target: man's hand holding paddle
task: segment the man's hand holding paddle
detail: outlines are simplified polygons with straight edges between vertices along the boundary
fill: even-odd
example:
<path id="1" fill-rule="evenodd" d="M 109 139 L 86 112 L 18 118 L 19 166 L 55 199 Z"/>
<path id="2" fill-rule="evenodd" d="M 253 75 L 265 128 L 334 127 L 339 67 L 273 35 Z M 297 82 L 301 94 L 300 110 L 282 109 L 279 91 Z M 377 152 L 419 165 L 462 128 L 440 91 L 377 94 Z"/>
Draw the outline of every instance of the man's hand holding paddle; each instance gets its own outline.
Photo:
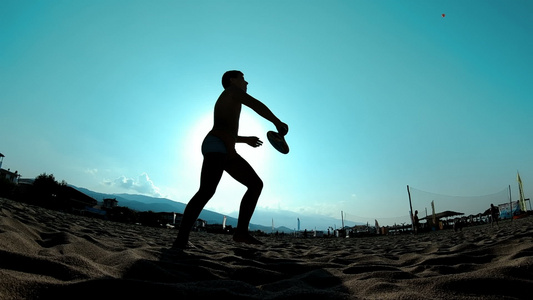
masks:
<path id="1" fill-rule="evenodd" d="M 278 125 L 277 123 L 276 125 L 278 132 L 270 131 L 267 132 L 267 137 L 272 146 L 281 153 L 286 154 L 289 152 L 289 147 L 285 140 L 284 136 L 288 133 L 288 125 L 280 121 Z"/>
<path id="2" fill-rule="evenodd" d="M 285 136 L 288 132 L 288 125 L 282 122 L 279 122 L 281 123 L 276 125 L 277 130 L 280 135 Z"/>

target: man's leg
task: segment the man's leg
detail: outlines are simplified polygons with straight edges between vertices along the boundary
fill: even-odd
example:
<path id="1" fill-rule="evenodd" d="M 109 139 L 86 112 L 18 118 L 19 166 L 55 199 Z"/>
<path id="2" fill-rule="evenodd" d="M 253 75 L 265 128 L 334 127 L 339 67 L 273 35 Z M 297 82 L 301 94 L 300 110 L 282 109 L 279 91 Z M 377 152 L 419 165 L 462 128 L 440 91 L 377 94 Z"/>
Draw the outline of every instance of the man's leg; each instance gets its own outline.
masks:
<path id="1" fill-rule="evenodd" d="M 247 161 L 240 156 L 239 155 L 228 162 L 225 170 L 236 180 L 247 187 L 247 190 L 242 199 L 240 207 L 238 222 L 234 237 L 234 241 L 250 243 L 261 243 L 248 234 L 248 227 L 263 187 L 263 183 L 257 174 Z"/>
<path id="2" fill-rule="evenodd" d="M 214 194 L 222 176 L 224 170 L 224 166 L 226 158 L 226 154 L 220 153 L 205 153 L 201 172 L 200 187 L 198 191 L 188 203 L 184 211 L 182 220 L 180 224 L 178 236 L 173 246 L 175 248 L 184 248 L 187 246 L 190 232 L 199 215 L 204 207 Z"/>

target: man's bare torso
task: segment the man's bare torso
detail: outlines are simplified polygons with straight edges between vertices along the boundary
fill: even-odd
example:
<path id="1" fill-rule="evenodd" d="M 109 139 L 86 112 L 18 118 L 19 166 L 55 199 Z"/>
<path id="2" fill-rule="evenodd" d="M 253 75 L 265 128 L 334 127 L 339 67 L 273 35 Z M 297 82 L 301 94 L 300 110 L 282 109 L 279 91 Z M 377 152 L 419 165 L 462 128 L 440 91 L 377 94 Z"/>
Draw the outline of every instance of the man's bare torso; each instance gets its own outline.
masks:
<path id="1" fill-rule="evenodd" d="M 238 135 L 239 122 L 242 104 L 238 99 L 240 98 L 234 93 L 240 93 L 234 88 L 228 88 L 221 93 L 215 105 L 214 112 L 214 124 L 211 133 L 227 141 L 227 139 L 233 139 L 233 144 Z"/>

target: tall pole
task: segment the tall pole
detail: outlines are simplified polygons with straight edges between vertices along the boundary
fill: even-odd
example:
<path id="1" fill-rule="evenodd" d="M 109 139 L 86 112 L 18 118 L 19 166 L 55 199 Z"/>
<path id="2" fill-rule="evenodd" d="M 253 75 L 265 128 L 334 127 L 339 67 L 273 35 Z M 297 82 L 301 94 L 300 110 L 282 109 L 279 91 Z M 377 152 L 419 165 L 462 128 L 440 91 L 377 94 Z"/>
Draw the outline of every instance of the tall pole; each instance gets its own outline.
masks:
<path id="1" fill-rule="evenodd" d="M 513 211 L 512 202 L 511 189 L 509 184 L 508 190 L 509 188 L 509 194 L 510 208 L 511 222 L 513 218 Z"/>
<path id="2" fill-rule="evenodd" d="M 519 193 L 519 199 L 520 209 L 522 210 L 522 214 L 523 213 L 527 212 L 527 208 L 524 197 L 522 181 L 518 172 L 517 170 L 517 177 Z"/>
<path id="3" fill-rule="evenodd" d="M 414 227 L 413 214 L 413 213 L 411 197 L 409 185 L 407 185 L 408 196 L 409 198 L 410 212 L 410 214 L 412 226 L 413 233 L 415 229 Z"/>

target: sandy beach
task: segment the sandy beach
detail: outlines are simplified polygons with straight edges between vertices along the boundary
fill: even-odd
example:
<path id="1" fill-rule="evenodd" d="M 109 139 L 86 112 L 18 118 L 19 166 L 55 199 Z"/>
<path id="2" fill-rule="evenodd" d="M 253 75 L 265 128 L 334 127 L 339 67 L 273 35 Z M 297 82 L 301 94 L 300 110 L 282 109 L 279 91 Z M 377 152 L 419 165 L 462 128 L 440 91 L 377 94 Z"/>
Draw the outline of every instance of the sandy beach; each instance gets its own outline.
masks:
<path id="1" fill-rule="evenodd" d="M 202 299 L 228 297 L 232 299 L 329 299 L 530 299 L 533 292 L 533 217 L 503 222 L 496 227 L 488 225 L 465 228 L 460 233 L 449 230 L 417 235 L 384 236 L 360 238 L 321 238 L 259 237 L 265 245 L 253 246 L 233 243 L 230 235 L 193 233 L 191 240 L 198 248 L 178 252 L 169 250 L 176 235 L 176 230 L 153 228 L 118 223 L 58 212 L 5 199 L 0 199 L 0 299 L 75 299 L 82 296 L 86 299 L 108 299 L 116 297 L 135 299 L 166 297 L 181 299 Z"/>

